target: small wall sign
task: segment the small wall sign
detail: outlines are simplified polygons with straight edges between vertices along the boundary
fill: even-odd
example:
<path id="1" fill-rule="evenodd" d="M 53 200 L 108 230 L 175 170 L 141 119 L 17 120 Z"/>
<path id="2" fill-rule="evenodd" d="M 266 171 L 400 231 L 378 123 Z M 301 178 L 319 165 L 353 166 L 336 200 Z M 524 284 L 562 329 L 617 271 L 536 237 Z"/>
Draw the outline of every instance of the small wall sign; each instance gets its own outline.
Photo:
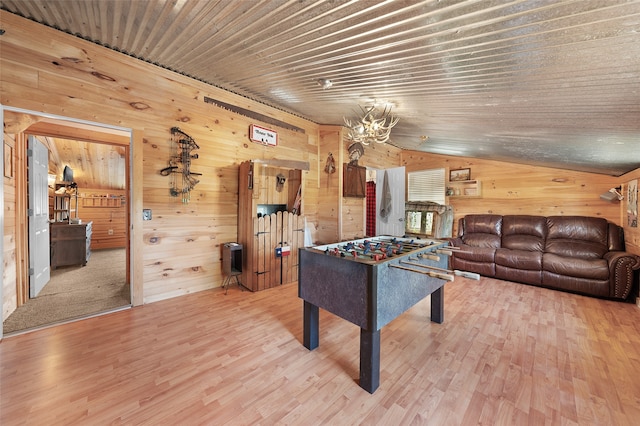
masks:
<path id="1" fill-rule="evenodd" d="M 252 124 L 250 127 L 249 136 L 250 134 L 250 140 L 254 142 L 259 143 L 270 146 L 277 146 L 277 132 Z"/>

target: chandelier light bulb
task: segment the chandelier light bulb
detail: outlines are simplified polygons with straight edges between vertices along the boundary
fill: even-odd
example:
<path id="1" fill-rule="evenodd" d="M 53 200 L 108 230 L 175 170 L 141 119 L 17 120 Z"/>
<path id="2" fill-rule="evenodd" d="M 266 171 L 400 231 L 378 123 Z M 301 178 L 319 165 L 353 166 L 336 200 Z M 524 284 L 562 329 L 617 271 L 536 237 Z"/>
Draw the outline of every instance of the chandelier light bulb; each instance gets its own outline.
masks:
<path id="1" fill-rule="evenodd" d="M 391 130 L 397 123 L 399 119 L 395 116 L 391 115 L 391 107 L 385 108 L 380 115 L 374 106 L 365 108 L 360 107 L 362 113 L 358 120 L 353 121 L 344 117 L 344 121 L 349 130 L 347 136 L 348 139 L 354 142 L 358 142 L 364 145 L 368 145 L 372 142 L 379 143 L 386 143 L 389 139 Z"/>

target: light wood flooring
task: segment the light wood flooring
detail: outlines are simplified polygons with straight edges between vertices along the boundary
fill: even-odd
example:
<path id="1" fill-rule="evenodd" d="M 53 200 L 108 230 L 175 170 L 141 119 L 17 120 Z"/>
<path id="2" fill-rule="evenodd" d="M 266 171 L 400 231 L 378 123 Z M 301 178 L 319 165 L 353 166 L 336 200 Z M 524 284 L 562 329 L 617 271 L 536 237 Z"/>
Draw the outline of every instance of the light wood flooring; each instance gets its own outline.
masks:
<path id="1" fill-rule="evenodd" d="M 320 316 L 320 346 L 312 352 L 302 346 L 302 302 L 297 296 L 297 285 L 292 284 L 252 294 L 232 286 L 226 296 L 220 288 L 4 339 L 0 344 L 0 425 L 86 424 L 215 425 L 285 424 L 298 425 L 330 424 L 335 425 L 637 425 L 640 420 L 640 309 L 636 305 L 602 300 L 485 278 L 478 282 L 459 278 L 445 286 L 445 323 L 430 323 L 428 297 L 381 330 L 381 385 L 373 395 L 358 387 L 359 328 L 322 310 Z"/>

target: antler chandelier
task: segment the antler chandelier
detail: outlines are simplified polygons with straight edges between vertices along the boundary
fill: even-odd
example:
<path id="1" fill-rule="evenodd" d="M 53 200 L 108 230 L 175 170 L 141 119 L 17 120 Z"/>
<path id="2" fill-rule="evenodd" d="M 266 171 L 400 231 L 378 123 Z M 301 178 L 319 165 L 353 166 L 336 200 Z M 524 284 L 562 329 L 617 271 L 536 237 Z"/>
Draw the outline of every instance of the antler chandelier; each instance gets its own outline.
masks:
<path id="1" fill-rule="evenodd" d="M 399 119 L 395 116 L 391 115 L 391 108 L 386 107 L 378 117 L 375 105 L 367 108 L 360 107 L 362 114 L 361 118 L 353 122 L 345 117 L 343 117 L 345 123 L 349 130 L 346 138 L 355 142 L 359 142 L 364 145 L 368 145 L 372 142 L 381 143 L 386 143 L 389 139 L 391 130 L 397 123 Z"/>

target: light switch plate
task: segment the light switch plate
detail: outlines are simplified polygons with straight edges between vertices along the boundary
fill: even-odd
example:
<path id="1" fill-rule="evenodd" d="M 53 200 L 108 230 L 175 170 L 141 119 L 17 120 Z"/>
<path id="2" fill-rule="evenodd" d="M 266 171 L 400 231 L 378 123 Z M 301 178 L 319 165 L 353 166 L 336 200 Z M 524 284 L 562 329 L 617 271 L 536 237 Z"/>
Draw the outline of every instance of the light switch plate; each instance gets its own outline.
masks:
<path id="1" fill-rule="evenodd" d="M 151 220 L 152 218 L 152 210 L 150 209 L 143 209 L 143 220 Z"/>

